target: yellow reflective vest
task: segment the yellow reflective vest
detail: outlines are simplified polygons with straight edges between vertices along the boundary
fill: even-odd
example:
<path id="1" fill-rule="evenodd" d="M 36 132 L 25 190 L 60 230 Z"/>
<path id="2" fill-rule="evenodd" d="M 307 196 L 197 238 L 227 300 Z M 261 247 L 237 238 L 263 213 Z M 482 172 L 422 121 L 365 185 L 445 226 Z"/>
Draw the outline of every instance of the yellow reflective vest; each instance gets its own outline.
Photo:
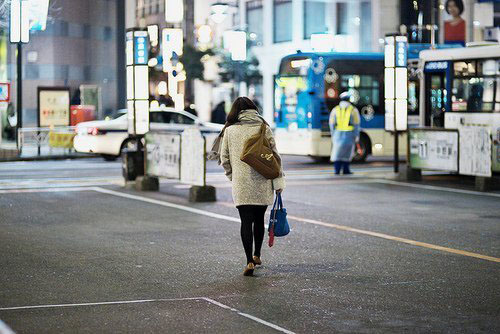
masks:
<path id="1" fill-rule="evenodd" d="M 354 106 L 350 105 L 346 108 L 341 108 L 340 106 L 336 106 L 334 109 L 336 120 L 335 130 L 338 131 L 352 131 L 354 130 L 354 126 L 350 125 L 350 120 L 353 107 Z"/>

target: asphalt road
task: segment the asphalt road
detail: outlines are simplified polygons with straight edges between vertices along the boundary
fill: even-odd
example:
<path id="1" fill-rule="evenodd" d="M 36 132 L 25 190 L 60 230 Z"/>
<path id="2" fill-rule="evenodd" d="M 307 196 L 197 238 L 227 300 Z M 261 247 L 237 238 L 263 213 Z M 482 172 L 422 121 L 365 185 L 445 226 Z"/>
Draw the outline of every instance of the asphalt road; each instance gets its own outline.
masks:
<path id="1" fill-rule="evenodd" d="M 277 240 L 274 247 L 263 246 L 263 264 L 254 277 L 241 276 L 245 261 L 240 239 L 237 211 L 231 204 L 230 186 L 217 166 L 210 165 L 208 181 L 217 187 L 218 202 L 193 204 L 187 201 L 188 187 L 171 181 L 162 182 L 160 192 L 138 192 L 121 187 L 120 163 L 107 163 L 98 159 L 70 161 L 10 163 L 0 166 L 0 319 L 17 333 L 374 333 L 492 333 L 500 331 L 500 197 L 499 193 L 483 194 L 466 190 L 391 181 L 391 166 L 384 161 L 354 166 L 355 175 L 351 177 L 333 177 L 330 165 L 315 165 L 302 158 L 285 158 L 288 185 L 284 197 L 292 230 L 289 236 Z"/>

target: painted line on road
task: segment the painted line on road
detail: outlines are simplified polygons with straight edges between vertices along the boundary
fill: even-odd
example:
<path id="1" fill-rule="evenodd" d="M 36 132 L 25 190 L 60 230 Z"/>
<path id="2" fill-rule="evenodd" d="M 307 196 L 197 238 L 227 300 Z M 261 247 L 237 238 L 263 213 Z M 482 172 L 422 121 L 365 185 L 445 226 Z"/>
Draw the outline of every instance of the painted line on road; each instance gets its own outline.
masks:
<path id="1" fill-rule="evenodd" d="M 398 242 L 449 253 L 500 263 L 500 258 L 480 254 L 432 244 L 413 240 L 370 231 L 337 224 L 327 223 L 315 220 L 298 217 L 289 215 L 288 218 L 305 223 L 324 226 L 341 230 L 370 236 Z M 240 223 L 239 219 L 234 217 L 228 216 L 186 206 L 135 195 L 119 192 L 98 187 L 94 187 L 93 189 L 98 192 L 145 202 L 178 209 L 214 218 Z M 231 203 L 218 203 L 226 206 L 235 207 Z"/>
<path id="2" fill-rule="evenodd" d="M 47 188 L 38 188 L 16 189 L 0 189 L 0 194 L 17 193 L 29 193 L 50 192 L 67 192 L 88 191 L 92 191 L 95 189 L 92 187 L 52 187 L 54 188 L 49 187 Z"/>
<path id="3" fill-rule="evenodd" d="M 451 192 L 456 193 L 474 195 L 479 196 L 500 197 L 500 194 L 494 193 L 489 193 L 483 192 L 452 188 L 436 186 L 417 184 L 403 182 L 390 180 L 377 179 L 373 182 L 403 186 L 422 189 L 431 190 Z"/>
<path id="4" fill-rule="evenodd" d="M 0 321 L 0 334 L 15 334 L 13 330 L 9 327 L 1 320 Z"/>
<path id="5" fill-rule="evenodd" d="M 284 333 L 290 334 L 294 334 L 294 332 L 288 330 L 259 318 L 246 313 L 244 313 L 236 309 L 206 297 L 202 297 L 201 299 L 225 309 L 235 312 L 239 315 L 245 317 L 262 324 Z"/>
<path id="6" fill-rule="evenodd" d="M 126 193 L 120 192 L 98 187 L 94 187 L 90 189 L 92 189 L 95 191 L 106 194 L 122 197 L 144 202 L 177 209 L 210 217 L 220 219 L 236 222 L 240 222 L 241 221 L 237 218 L 211 212 L 187 206 L 154 199 L 146 197 L 134 195 Z"/>
<path id="7" fill-rule="evenodd" d="M 382 233 L 374 232 L 370 231 L 337 224 L 327 223 L 315 220 L 293 216 L 286 216 L 289 218 L 298 221 L 311 224 L 334 228 L 340 230 L 361 234 L 384 239 L 408 244 L 415 246 L 461 255 L 490 261 L 500 263 L 500 258 L 485 255 L 442 246 L 432 244 L 413 240 L 394 236 Z"/>
<path id="8" fill-rule="evenodd" d="M 336 178 L 320 180 L 315 180 L 309 181 L 305 180 L 303 181 L 297 180 L 287 181 L 286 183 L 287 187 L 292 186 L 301 186 L 305 185 L 309 186 L 318 185 L 340 185 L 361 184 L 378 183 L 378 181 L 369 179 L 365 179 L 345 178 L 339 177 L 341 178 Z M 232 184 L 228 181 L 223 183 L 210 183 L 210 185 L 219 188 L 231 188 Z M 183 184 L 178 184 L 173 186 L 174 188 L 179 189 L 188 189 L 192 187 L 191 185 Z"/>
<path id="9" fill-rule="evenodd" d="M 86 303 L 60 304 L 36 305 L 29 306 L 7 307 L 0 308 L 0 311 L 7 311 L 26 310 L 35 309 L 58 308 L 70 307 L 93 306 L 113 305 L 136 304 L 158 302 L 169 302 L 201 300 L 224 309 L 237 313 L 238 315 L 249 319 L 286 334 L 296 334 L 289 330 L 252 315 L 248 314 L 212 299 L 207 297 L 188 297 L 186 298 L 156 299 L 131 300 L 125 301 L 117 301 Z M 13 331 L 2 331 L 2 323 L 0 320 L 0 334 L 13 334 Z"/>
<path id="10" fill-rule="evenodd" d="M 328 227 L 350 232 L 367 235 L 388 240 L 399 242 L 421 247 L 447 252 L 464 256 L 472 257 L 500 263 L 500 258 L 485 255 L 477 253 L 465 251 L 447 247 L 432 244 L 394 236 L 382 233 L 375 232 L 332 223 L 328 223 L 316 220 L 299 217 L 290 215 L 286 217 L 300 222 Z M 219 204 L 229 207 L 234 207 L 233 203 L 223 202 L 219 202 Z"/>

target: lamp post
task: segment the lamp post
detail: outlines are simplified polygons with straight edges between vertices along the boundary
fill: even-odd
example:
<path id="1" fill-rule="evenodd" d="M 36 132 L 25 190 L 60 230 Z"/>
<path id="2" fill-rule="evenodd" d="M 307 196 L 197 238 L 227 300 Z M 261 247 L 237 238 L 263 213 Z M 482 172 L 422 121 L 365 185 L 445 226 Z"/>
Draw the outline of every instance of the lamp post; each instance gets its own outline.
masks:
<path id="1" fill-rule="evenodd" d="M 223 22 L 227 16 L 229 8 L 236 8 L 239 12 L 239 24 L 234 26 L 231 30 L 225 31 L 223 37 L 223 47 L 230 52 L 232 61 L 234 62 L 235 76 L 235 81 L 237 82 L 238 90 L 238 95 L 242 95 L 243 90 L 246 94 L 246 87 L 245 82 L 242 81 L 243 72 L 242 68 L 243 64 L 247 57 L 247 41 L 245 29 L 245 24 L 243 18 L 243 14 L 238 1 L 235 3 L 221 2 L 217 2 L 211 5 L 211 18 L 215 23 L 219 24 Z"/>
<path id="2" fill-rule="evenodd" d="M 29 15 L 28 8 L 29 4 L 28 0 L 11 0 L 10 17 L 10 43 L 17 44 L 17 110 L 16 139 L 17 147 L 19 150 L 19 141 L 18 137 L 19 128 L 22 128 L 23 119 L 22 110 L 22 43 L 29 43 Z"/>
<path id="3" fill-rule="evenodd" d="M 385 37 L 384 60 L 384 79 L 385 85 L 384 89 L 385 103 L 385 130 L 393 132 L 394 136 L 394 172 L 399 173 L 399 147 L 398 132 L 407 130 L 407 106 L 408 102 L 407 97 L 408 78 L 407 67 L 407 37 L 399 35 L 391 35 Z"/>
<path id="4" fill-rule="evenodd" d="M 148 30 L 132 28 L 127 31 L 126 38 L 126 61 L 127 83 L 127 98 L 128 120 L 128 132 L 130 136 L 140 136 L 149 131 L 149 86 L 148 63 Z"/>

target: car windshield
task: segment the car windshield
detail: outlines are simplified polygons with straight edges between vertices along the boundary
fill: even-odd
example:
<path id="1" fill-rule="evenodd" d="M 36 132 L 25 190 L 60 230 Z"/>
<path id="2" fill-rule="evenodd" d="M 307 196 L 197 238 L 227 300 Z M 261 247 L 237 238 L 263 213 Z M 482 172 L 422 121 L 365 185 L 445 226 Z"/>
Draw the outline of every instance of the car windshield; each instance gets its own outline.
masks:
<path id="1" fill-rule="evenodd" d="M 122 117 L 126 117 L 127 114 L 127 110 L 125 109 L 121 109 L 113 113 L 112 114 L 105 117 L 105 120 L 112 120 L 117 119 Z"/>

